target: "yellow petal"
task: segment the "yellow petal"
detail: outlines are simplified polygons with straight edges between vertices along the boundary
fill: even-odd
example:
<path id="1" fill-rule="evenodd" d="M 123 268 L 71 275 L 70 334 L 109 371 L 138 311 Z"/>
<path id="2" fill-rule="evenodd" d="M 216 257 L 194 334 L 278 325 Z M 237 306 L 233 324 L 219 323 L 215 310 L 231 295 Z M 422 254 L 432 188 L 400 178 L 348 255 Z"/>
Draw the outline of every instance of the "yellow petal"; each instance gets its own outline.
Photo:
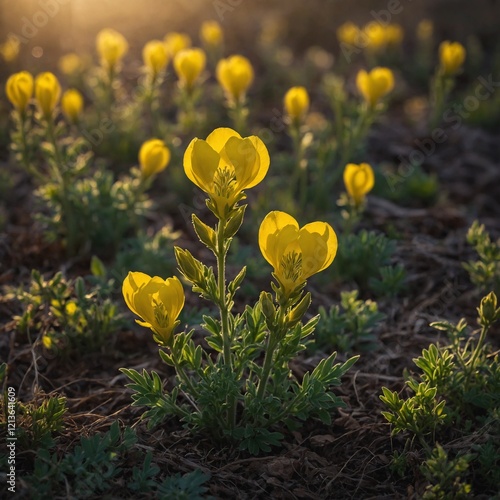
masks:
<path id="1" fill-rule="evenodd" d="M 256 150 L 252 142 L 248 139 L 241 139 L 234 137 L 230 137 L 221 153 L 221 158 L 234 167 L 237 189 L 238 192 L 246 188 L 253 178 L 259 172 L 260 160 Z"/>
<path id="2" fill-rule="evenodd" d="M 220 159 L 219 155 L 206 141 L 195 138 L 191 142 L 184 155 L 184 169 L 187 176 L 193 183 L 208 194 L 212 192 L 213 188 L 213 181 L 215 173 L 219 165 Z"/>
<path id="3" fill-rule="evenodd" d="M 277 211 L 272 211 L 265 217 L 260 226 L 258 240 L 259 238 L 259 247 L 265 259 L 276 269 L 279 263 L 277 256 L 277 233 L 285 227 L 290 226 L 295 227 L 298 231 L 298 223 L 294 218 L 285 212 Z"/>
<path id="4" fill-rule="evenodd" d="M 206 140 L 206 141 L 216 152 L 220 153 L 229 139 L 232 137 L 236 137 L 241 139 L 241 135 L 233 129 L 229 128 L 222 127 L 216 129 L 210 133 Z"/>
<path id="5" fill-rule="evenodd" d="M 126 303 L 130 310 L 136 313 L 133 300 L 134 302 L 134 295 L 140 287 L 144 285 L 150 281 L 151 277 L 145 273 L 139 272 L 129 272 L 127 276 L 124 280 L 122 286 L 122 293 L 124 297 Z"/>
<path id="6" fill-rule="evenodd" d="M 327 268 L 333 261 L 337 253 L 338 243 L 336 235 L 333 229 L 328 223 L 317 221 L 308 224 L 301 228 L 299 234 L 299 242 L 302 252 L 302 272 L 303 280 Z"/>

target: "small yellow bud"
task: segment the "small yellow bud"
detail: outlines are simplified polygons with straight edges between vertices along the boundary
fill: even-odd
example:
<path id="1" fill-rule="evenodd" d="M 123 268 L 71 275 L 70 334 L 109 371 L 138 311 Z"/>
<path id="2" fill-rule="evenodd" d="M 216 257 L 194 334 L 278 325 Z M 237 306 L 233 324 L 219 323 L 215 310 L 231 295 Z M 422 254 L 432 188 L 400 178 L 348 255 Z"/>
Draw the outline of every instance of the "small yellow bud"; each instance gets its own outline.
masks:
<path id="1" fill-rule="evenodd" d="M 54 74 L 50 72 L 45 72 L 38 75 L 35 80 L 35 95 L 38 107 L 43 115 L 46 119 L 50 118 L 59 101 L 61 93 L 61 87 L 58 80 Z"/>
<path id="2" fill-rule="evenodd" d="M 59 59 L 58 66 L 61 72 L 65 75 L 71 76 L 79 73 L 83 70 L 85 65 L 82 59 L 78 54 L 74 53 L 69 53 L 64 55 Z"/>
<path id="3" fill-rule="evenodd" d="M 392 72 L 390 69 L 381 67 L 376 67 L 368 73 L 364 70 L 360 70 L 357 75 L 356 84 L 359 91 L 370 107 L 374 107 L 380 100 L 384 96 L 392 90 L 394 86 L 394 77 Z"/>
<path id="4" fill-rule="evenodd" d="M 439 46 L 440 68 L 444 75 L 451 76 L 459 72 L 465 60 L 466 52 L 464 46 L 457 42 L 444 41 Z"/>
<path id="5" fill-rule="evenodd" d="M 229 98 L 237 102 L 243 100 L 248 89 L 254 78 L 254 73 L 253 68 L 250 62 L 246 57 L 239 55 L 234 55 L 220 61 L 217 65 L 216 72 L 217 79 Z"/>
<path id="6" fill-rule="evenodd" d="M 9 100 L 20 113 L 24 112 L 33 94 L 34 83 L 32 75 L 26 71 L 21 71 L 10 76 L 7 81 L 6 86 L 6 93 Z"/>
<path id="7" fill-rule="evenodd" d="M 63 93 L 61 100 L 61 107 L 64 114 L 70 122 L 76 123 L 77 122 L 82 111 L 84 102 L 81 94 L 78 90 L 74 89 L 69 89 Z"/>
<path id="8" fill-rule="evenodd" d="M 170 151 L 162 140 L 158 139 L 150 139 L 142 144 L 139 153 L 139 161 L 142 174 L 145 179 L 164 170 L 168 165 L 171 156 Z"/>
<path id="9" fill-rule="evenodd" d="M 403 40 L 404 36 L 404 32 L 402 27 L 398 24 L 390 24 L 385 27 L 386 33 L 386 40 L 387 44 L 393 46 L 397 46 L 401 44 Z"/>
<path id="10" fill-rule="evenodd" d="M 422 42 L 427 42 L 432 38 L 434 29 L 432 21 L 427 19 L 423 19 L 418 23 L 417 28 L 417 38 Z"/>
<path id="11" fill-rule="evenodd" d="M 365 163 L 358 164 L 350 164 L 346 165 L 343 175 L 344 184 L 349 195 L 357 206 L 361 205 L 367 193 L 372 190 L 375 180 L 373 170 L 369 164 Z"/>
<path id="12" fill-rule="evenodd" d="M 300 122 L 304 117 L 307 113 L 310 104 L 308 92 L 305 88 L 300 86 L 296 86 L 289 89 L 285 95 L 284 100 L 284 105 L 286 112 L 291 119 L 295 122 Z"/>
<path id="13" fill-rule="evenodd" d="M 206 21 L 202 23 L 200 30 L 200 37 L 202 41 L 206 46 L 211 47 L 217 47 L 221 45 L 223 41 L 223 33 L 220 24 L 216 21 Z"/>
<path id="14" fill-rule="evenodd" d="M 193 88 L 195 82 L 203 71 L 205 69 L 206 59 L 205 53 L 200 48 L 194 48 L 192 49 L 184 49 L 177 53 L 174 59 L 174 68 L 179 79 L 180 85 L 190 90 Z"/>
<path id="15" fill-rule="evenodd" d="M 168 55 L 173 58 L 181 51 L 185 49 L 190 48 L 192 44 L 191 40 L 189 36 L 185 34 L 176 32 L 171 32 L 165 36 L 164 41 L 167 51 Z"/>
<path id="16" fill-rule="evenodd" d="M 20 40 L 16 36 L 10 35 L 6 41 L 0 45 L 0 53 L 5 61 L 8 63 L 14 61 L 18 57 L 20 50 Z"/>
<path id="17" fill-rule="evenodd" d="M 336 32 L 339 42 L 349 45 L 355 46 L 358 42 L 360 34 L 360 30 L 358 26 L 351 22 L 346 22 L 339 27 Z"/>
<path id="18" fill-rule="evenodd" d="M 144 63 L 155 79 L 159 73 L 164 70 L 168 63 L 168 59 L 169 57 L 165 43 L 159 40 L 151 40 L 144 47 L 142 53 Z"/>
<path id="19" fill-rule="evenodd" d="M 103 29 L 98 33 L 96 41 L 97 50 L 101 59 L 101 64 L 106 67 L 113 69 L 119 64 L 128 50 L 128 43 L 122 34 L 112 29 Z"/>

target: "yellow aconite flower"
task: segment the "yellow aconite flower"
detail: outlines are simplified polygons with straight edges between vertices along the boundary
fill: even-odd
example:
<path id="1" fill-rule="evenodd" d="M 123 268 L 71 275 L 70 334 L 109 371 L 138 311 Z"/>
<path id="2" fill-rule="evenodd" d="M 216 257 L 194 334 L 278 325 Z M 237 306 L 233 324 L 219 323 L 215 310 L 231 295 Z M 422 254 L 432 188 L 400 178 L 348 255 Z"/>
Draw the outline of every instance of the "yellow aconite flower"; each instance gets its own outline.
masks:
<path id="1" fill-rule="evenodd" d="M 296 86 L 289 89 L 285 95 L 284 99 L 284 103 L 285 109 L 290 118 L 294 121 L 298 122 L 304 117 L 308 110 L 309 106 L 309 96 L 307 91 L 304 87 L 300 86 Z"/>
<path id="2" fill-rule="evenodd" d="M 198 48 L 194 48 L 192 49 L 184 49 L 177 53 L 174 59 L 174 68 L 182 86 L 184 86 L 189 90 L 192 88 L 195 82 L 203 71 L 206 63 L 206 57 L 204 51 Z"/>
<path id="3" fill-rule="evenodd" d="M 180 51 L 191 47 L 192 42 L 189 36 L 185 34 L 176 32 L 171 32 L 164 37 L 164 42 L 167 49 L 167 52 L 171 58 L 174 58 Z"/>
<path id="4" fill-rule="evenodd" d="M 184 305 L 185 296 L 181 282 L 175 277 L 164 280 L 158 276 L 153 277 L 141 272 L 129 272 L 122 285 L 122 292 L 126 303 L 130 310 L 140 317 L 136 322 L 142 326 L 150 328 L 155 334 L 155 340 L 160 343 L 165 344 L 169 343 L 173 330 L 179 323 L 177 319 Z"/>
<path id="5" fill-rule="evenodd" d="M 59 59 L 58 66 L 61 72 L 66 75 L 73 75 L 78 73 L 83 70 L 85 65 L 83 60 L 78 54 L 74 53 L 69 53 L 64 55 Z"/>
<path id="6" fill-rule="evenodd" d="M 143 49 L 142 54 L 144 63 L 146 67 L 150 70 L 155 78 L 160 72 L 164 70 L 168 63 L 168 59 L 169 57 L 165 43 L 159 40 L 154 40 L 147 42 Z"/>
<path id="7" fill-rule="evenodd" d="M 394 86 L 394 77 L 392 72 L 390 69 L 381 67 L 376 67 L 368 73 L 364 70 L 360 70 L 357 75 L 356 84 L 359 91 L 370 107 L 374 107 L 380 100 L 384 96 L 392 90 Z"/>
<path id="8" fill-rule="evenodd" d="M 9 36 L 7 40 L 2 44 L 0 44 L 0 53 L 6 62 L 11 62 L 17 58 L 19 54 L 20 48 L 20 39 L 14 36 Z"/>
<path id="9" fill-rule="evenodd" d="M 170 151 L 162 140 L 158 139 L 150 139 L 142 144 L 139 153 L 139 161 L 142 174 L 144 178 L 149 178 L 150 176 L 158 173 L 165 169 L 170 160 Z"/>
<path id="10" fill-rule="evenodd" d="M 337 237 L 334 230 L 327 222 L 312 222 L 300 228 L 296 220 L 285 212 L 273 211 L 266 216 L 261 224 L 259 231 L 259 245 L 264 258 L 273 266 L 276 277 L 283 286 L 287 295 L 306 281 L 309 277 L 327 268 L 334 260 L 338 246 Z"/>
<path id="11" fill-rule="evenodd" d="M 464 46 L 457 42 L 444 41 L 440 45 L 439 49 L 440 61 L 440 66 L 444 74 L 448 76 L 456 74 L 461 68 L 465 60 L 466 52 Z"/>
<path id="12" fill-rule="evenodd" d="M 220 60 L 216 69 L 216 76 L 219 83 L 227 94 L 235 101 L 239 101 L 243 99 L 249 86 L 250 86 L 254 78 L 254 73 L 253 68 L 250 62 L 246 57 L 239 55 L 234 55 L 224 59 Z"/>
<path id="13" fill-rule="evenodd" d="M 208 46 L 212 47 L 216 47 L 222 44 L 223 38 L 223 33 L 220 24 L 216 21 L 206 21 L 202 23 L 200 30 L 200 37 L 203 43 Z"/>
<path id="14" fill-rule="evenodd" d="M 346 22 L 339 27 L 336 31 L 337 37 L 340 43 L 344 43 L 350 45 L 354 45 L 358 42 L 360 31 L 358 26 L 351 22 Z"/>
<path id="15" fill-rule="evenodd" d="M 217 128 L 204 140 L 196 138 L 192 140 L 185 152 L 183 162 L 186 175 L 192 182 L 209 195 L 215 207 L 217 213 L 222 219 L 233 205 L 244 197 L 242 190 L 253 187 L 262 181 L 268 170 L 270 162 L 268 151 L 262 140 L 255 136 L 243 138 L 235 131 L 229 128 Z"/>
<path id="16" fill-rule="evenodd" d="M 69 89 L 63 93 L 61 100 L 61 107 L 63 112 L 69 120 L 73 122 L 77 122 L 80 115 L 82 111 L 84 102 L 81 93 L 77 90 L 73 89 Z"/>
<path id="17" fill-rule="evenodd" d="M 116 67 L 120 62 L 128 50 L 128 43 L 124 36 L 118 32 L 112 29 L 103 29 L 98 33 L 96 41 L 97 50 L 101 59 L 102 64 L 112 69 Z"/>
<path id="18" fill-rule="evenodd" d="M 61 93 L 61 87 L 58 80 L 54 74 L 50 72 L 45 72 L 38 75 L 35 80 L 35 95 L 38 106 L 45 118 L 49 118 L 58 103 Z"/>
<path id="19" fill-rule="evenodd" d="M 373 171 L 370 165 L 366 163 L 356 164 L 350 164 L 346 165 L 343 175 L 344 184 L 348 193 L 353 200 L 356 206 L 360 205 L 368 192 L 372 190 L 375 180 Z"/>
<path id="20" fill-rule="evenodd" d="M 6 93 L 8 98 L 15 108 L 21 113 L 25 110 L 33 94 L 34 83 L 32 75 L 26 71 L 21 71 L 10 76 L 6 83 Z"/>

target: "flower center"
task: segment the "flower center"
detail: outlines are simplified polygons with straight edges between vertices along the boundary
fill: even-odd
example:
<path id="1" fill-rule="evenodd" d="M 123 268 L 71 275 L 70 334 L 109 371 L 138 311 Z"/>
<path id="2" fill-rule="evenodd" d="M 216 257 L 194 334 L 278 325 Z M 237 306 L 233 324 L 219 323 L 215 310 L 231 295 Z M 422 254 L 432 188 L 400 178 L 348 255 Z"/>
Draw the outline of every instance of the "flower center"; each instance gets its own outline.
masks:
<path id="1" fill-rule="evenodd" d="M 218 196 L 229 199 L 232 197 L 236 190 L 236 178 L 234 170 L 235 169 L 228 166 L 223 166 L 225 167 L 220 167 L 216 170 L 213 181 L 214 192 Z"/>
<path id="2" fill-rule="evenodd" d="M 280 266 L 283 272 L 283 276 L 288 280 L 294 282 L 298 281 L 302 273 L 302 254 L 295 251 L 286 254 L 282 257 L 280 262 Z"/>

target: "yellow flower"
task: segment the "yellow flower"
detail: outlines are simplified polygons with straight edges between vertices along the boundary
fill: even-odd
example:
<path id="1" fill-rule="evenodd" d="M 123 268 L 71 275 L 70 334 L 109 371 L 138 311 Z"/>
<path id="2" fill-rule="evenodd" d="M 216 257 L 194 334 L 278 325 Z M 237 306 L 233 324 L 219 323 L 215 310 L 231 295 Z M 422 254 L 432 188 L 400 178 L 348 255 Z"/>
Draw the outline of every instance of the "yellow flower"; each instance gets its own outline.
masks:
<path id="1" fill-rule="evenodd" d="M 20 49 L 20 42 L 19 38 L 11 35 L 3 44 L 0 44 L 0 53 L 6 62 L 12 62 L 18 57 Z"/>
<path id="2" fill-rule="evenodd" d="M 220 218 L 224 218 L 233 206 L 244 197 L 243 190 L 253 187 L 262 181 L 268 171 L 270 160 L 266 146 L 258 137 L 254 136 L 243 138 L 235 131 L 229 128 L 217 128 L 204 140 L 196 138 L 192 140 L 185 152 L 183 162 L 186 175 L 192 182 L 210 196 L 215 212 Z"/>
<path id="3" fill-rule="evenodd" d="M 152 74 L 155 79 L 159 73 L 164 70 L 168 63 L 168 54 L 167 49 L 164 42 L 157 40 L 152 40 L 147 43 L 144 47 L 142 52 L 143 60 L 145 65 Z"/>
<path id="4" fill-rule="evenodd" d="M 32 75 L 26 71 L 21 71 L 10 76 L 6 83 L 6 93 L 8 98 L 15 108 L 21 113 L 23 113 L 27 106 L 33 94 L 34 83 Z"/>
<path id="5" fill-rule="evenodd" d="M 59 59 L 58 66 L 61 72 L 66 75 L 72 75 L 77 74 L 83 70 L 85 65 L 83 60 L 78 54 L 74 53 L 69 53 L 64 55 Z"/>
<path id="6" fill-rule="evenodd" d="M 35 80 L 35 95 L 38 106 L 43 115 L 47 119 L 51 117 L 53 111 L 58 103 L 61 93 L 61 87 L 58 80 L 54 74 L 50 72 L 45 72 L 38 75 Z"/>
<path id="7" fill-rule="evenodd" d="M 445 76 L 450 76 L 456 74 L 461 68 L 465 60 L 466 52 L 464 46 L 457 42 L 444 41 L 440 45 L 439 49 L 440 61 L 440 66 Z"/>
<path id="8" fill-rule="evenodd" d="M 363 30 L 368 37 L 367 49 L 375 52 L 379 51 L 385 47 L 387 43 L 387 29 L 383 25 L 376 21 L 372 21 L 366 25 Z"/>
<path id="9" fill-rule="evenodd" d="M 375 180 L 373 170 L 370 165 L 366 163 L 356 164 L 351 164 L 346 165 L 343 175 L 344 184 L 348 193 L 353 200 L 356 206 L 359 206 L 363 201 L 367 193 L 373 189 Z"/>
<path id="10" fill-rule="evenodd" d="M 217 65 L 216 72 L 217 79 L 219 83 L 230 98 L 235 101 L 240 101 L 244 99 L 247 90 L 254 78 L 254 73 L 253 68 L 249 60 L 243 56 L 239 55 L 234 55 L 220 61 Z"/>
<path id="11" fill-rule="evenodd" d="M 101 64 L 113 70 L 120 62 L 128 50 L 128 43 L 124 36 L 118 32 L 112 29 L 103 29 L 98 33 L 96 41 L 97 50 L 101 59 Z"/>
<path id="12" fill-rule="evenodd" d="M 206 57 L 204 51 L 198 48 L 194 48 L 192 49 L 184 49 L 177 53 L 174 59 L 174 68 L 182 86 L 186 87 L 189 90 L 191 90 L 195 82 L 203 71 L 206 63 Z"/>
<path id="13" fill-rule="evenodd" d="M 259 245 L 264 258 L 273 266 L 275 276 L 284 289 L 287 296 L 306 281 L 309 277 L 327 268 L 334 260 L 338 246 L 337 237 L 334 230 L 327 222 L 312 222 L 300 228 L 297 222 L 292 216 L 280 211 L 273 211 L 266 216 L 261 224 L 259 231 Z"/>
<path id="14" fill-rule="evenodd" d="M 356 45 L 359 39 L 360 31 L 358 26 L 351 22 L 346 22 L 339 27 L 336 32 L 339 42 L 350 45 Z"/>
<path id="15" fill-rule="evenodd" d="M 296 86 L 289 89 L 285 95 L 284 99 L 284 103 L 285 109 L 290 118 L 295 122 L 300 122 L 307 112 L 309 107 L 309 96 L 307 91 L 304 87 L 300 86 Z"/>
<path id="16" fill-rule="evenodd" d="M 189 36 L 185 34 L 176 32 L 171 32 L 165 36 L 164 41 L 167 51 L 168 55 L 173 59 L 180 51 L 191 47 L 192 42 Z"/>
<path id="17" fill-rule="evenodd" d="M 141 147 L 139 153 L 139 161 L 142 174 L 144 178 L 149 178 L 150 176 L 158 173 L 165 169 L 170 160 L 170 151 L 162 140 L 158 139 L 151 139 L 144 142 Z"/>
<path id="18" fill-rule="evenodd" d="M 419 40 L 423 42 L 427 41 L 431 39 L 433 35 L 433 22 L 427 19 L 423 19 L 418 23 L 417 28 L 417 36 Z"/>
<path id="19" fill-rule="evenodd" d="M 380 100 L 384 96 L 392 90 L 394 86 L 394 77 L 392 72 L 390 69 L 381 67 L 376 67 L 368 73 L 364 70 L 360 70 L 357 75 L 356 84 L 358 89 L 370 107 L 374 107 Z"/>
<path id="20" fill-rule="evenodd" d="M 216 21 L 206 21 L 202 23 L 200 30 L 200 37 L 202 41 L 206 46 L 213 47 L 217 47 L 222 44 L 223 38 L 223 33 L 220 24 Z"/>
<path id="21" fill-rule="evenodd" d="M 84 102 L 81 94 L 78 90 L 74 89 L 69 89 L 63 93 L 61 101 L 61 107 L 64 114 L 65 114 L 69 121 L 76 123 L 77 122 L 82 111 Z"/>
<path id="22" fill-rule="evenodd" d="M 388 24 L 385 29 L 386 31 L 385 35 L 387 44 L 394 46 L 400 45 L 402 41 L 404 36 L 404 32 L 402 27 L 398 24 Z"/>
<path id="23" fill-rule="evenodd" d="M 156 341 L 162 345 L 168 345 L 173 331 L 180 323 L 177 319 L 184 305 L 185 298 L 182 283 L 175 277 L 164 280 L 158 276 L 153 277 L 141 272 L 129 272 L 122 285 L 122 292 L 126 303 L 130 310 L 140 317 L 136 322 L 142 326 L 148 327 L 154 332 Z"/>

